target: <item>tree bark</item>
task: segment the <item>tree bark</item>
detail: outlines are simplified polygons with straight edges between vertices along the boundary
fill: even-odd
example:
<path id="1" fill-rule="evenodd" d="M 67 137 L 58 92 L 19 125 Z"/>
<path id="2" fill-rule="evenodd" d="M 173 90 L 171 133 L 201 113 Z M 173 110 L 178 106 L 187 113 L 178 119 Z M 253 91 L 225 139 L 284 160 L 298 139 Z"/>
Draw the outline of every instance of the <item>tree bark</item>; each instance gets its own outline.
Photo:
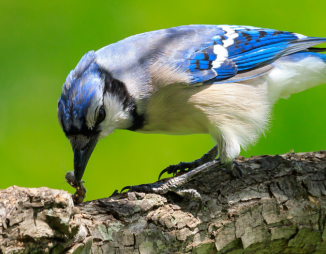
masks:
<path id="1" fill-rule="evenodd" d="M 325 226 L 326 196 L 326 151 L 308 153 L 288 154 L 277 156 L 259 156 L 246 159 L 239 157 L 236 162 L 244 172 L 243 179 L 233 178 L 223 171 L 215 169 L 187 184 L 186 188 L 194 188 L 201 194 L 203 202 L 202 210 L 198 211 L 198 203 L 180 197 L 173 193 L 162 195 L 130 192 L 116 195 L 104 199 L 87 202 L 74 206 L 71 196 L 67 191 L 44 188 L 24 188 L 13 186 L 0 191 L 0 253 L 6 254 L 13 253 L 72 253 L 76 254 L 99 253 L 141 254 L 154 253 L 281 253 L 326 253 L 326 230 Z"/>

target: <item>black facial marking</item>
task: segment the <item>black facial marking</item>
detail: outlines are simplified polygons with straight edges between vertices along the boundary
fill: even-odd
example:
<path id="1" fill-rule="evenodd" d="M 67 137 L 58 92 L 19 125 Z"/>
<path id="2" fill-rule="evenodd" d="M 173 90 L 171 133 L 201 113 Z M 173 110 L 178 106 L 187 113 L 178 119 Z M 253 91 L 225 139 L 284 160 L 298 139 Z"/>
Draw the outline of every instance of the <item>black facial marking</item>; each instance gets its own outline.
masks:
<path id="1" fill-rule="evenodd" d="M 104 69 L 100 69 L 102 78 L 104 79 L 105 83 L 105 85 L 103 93 L 110 93 L 116 96 L 122 102 L 123 108 L 124 109 L 128 108 L 130 106 L 130 102 L 132 98 L 127 89 L 125 84 L 121 81 L 112 77 L 112 75 L 105 70 Z"/>
<path id="2" fill-rule="evenodd" d="M 83 135 L 87 137 L 95 136 L 99 134 L 100 130 L 99 132 L 98 128 L 89 129 L 86 125 L 87 124 L 83 124 L 81 129 L 79 129 L 73 125 L 71 126 L 69 130 L 64 129 L 65 134 L 67 137 L 72 136 L 79 135 Z"/>
<path id="3" fill-rule="evenodd" d="M 133 131 L 134 131 L 143 127 L 144 125 L 144 115 L 137 112 L 137 106 L 135 103 L 134 99 L 130 94 L 127 89 L 126 85 L 121 81 L 112 77 L 112 75 L 105 70 L 101 69 L 102 76 L 104 79 L 105 83 L 104 94 L 107 93 L 111 93 L 118 97 L 121 101 L 123 106 L 123 109 L 128 109 L 131 116 L 132 116 L 133 120 L 133 124 L 132 126 L 127 129 Z"/>
<path id="4" fill-rule="evenodd" d="M 65 132 L 66 137 L 78 135 L 83 135 L 87 137 L 95 136 L 99 134 L 100 133 L 99 124 L 105 119 L 106 115 L 105 109 L 104 109 L 103 105 L 102 105 L 99 110 L 98 116 L 97 117 L 95 126 L 93 128 L 89 128 L 86 123 L 86 115 L 81 116 L 81 118 L 80 120 L 82 124 L 81 123 L 81 128 L 77 128 L 75 125 L 71 125 L 69 129 L 66 129 L 64 124 L 63 123 L 62 119 L 61 119 L 64 133 Z"/>
<path id="5" fill-rule="evenodd" d="M 131 97 L 129 93 L 126 88 L 125 84 L 122 82 L 116 79 L 108 80 L 110 79 L 105 79 L 105 86 L 104 93 L 109 93 L 113 94 L 118 97 L 121 101 L 123 105 L 123 109 L 126 109 L 129 105 L 129 104 Z"/>
<path id="6" fill-rule="evenodd" d="M 143 114 L 139 114 L 137 111 L 137 107 L 136 104 L 130 108 L 130 112 L 133 118 L 133 124 L 132 126 L 128 128 L 128 130 L 135 131 L 142 128 L 143 127 L 145 123 L 145 119 Z"/>

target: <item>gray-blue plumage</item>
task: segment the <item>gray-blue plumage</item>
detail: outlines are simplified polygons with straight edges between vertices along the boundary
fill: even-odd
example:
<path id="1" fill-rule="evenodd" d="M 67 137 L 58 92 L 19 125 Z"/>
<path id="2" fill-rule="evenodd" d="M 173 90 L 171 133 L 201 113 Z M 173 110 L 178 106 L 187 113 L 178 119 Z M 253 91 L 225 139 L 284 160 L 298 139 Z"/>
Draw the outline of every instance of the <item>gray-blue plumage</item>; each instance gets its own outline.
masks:
<path id="1" fill-rule="evenodd" d="M 325 38 L 309 37 L 294 33 L 246 26 L 210 25 L 191 25 L 155 31 L 132 36 L 116 43 L 107 46 L 95 52 L 91 51 L 82 58 L 74 70 L 70 72 L 63 87 L 63 91 L 58 103 L 58 117 L 63 130 L 72 143 L 75 155 L 75 171 L 84 172 L 88 159 L 98 140 L 106 136 L 115 129 L 127 129 L 147 133 L 181 134 L 204 133 L 210 134 L 217 141 L 220 159 L 224 163 L 230 163 L 240 152 L 240 148 L 254 142 L 263 131 L 267 123 L 270 108 L 277 99 L 322 83 L 326 81 L 326 56 L 315 52 L 322 51 L 311 47 L 326 42 Z M 81 180 L 82 172 L 76 179 Z"/>

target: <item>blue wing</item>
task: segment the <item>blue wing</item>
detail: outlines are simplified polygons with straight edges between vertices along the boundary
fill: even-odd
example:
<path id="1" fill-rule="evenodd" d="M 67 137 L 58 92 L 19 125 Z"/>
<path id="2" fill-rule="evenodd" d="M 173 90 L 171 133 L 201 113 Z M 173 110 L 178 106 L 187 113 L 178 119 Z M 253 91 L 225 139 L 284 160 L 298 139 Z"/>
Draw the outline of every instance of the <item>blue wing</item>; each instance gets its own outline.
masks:
<path id="1" fill-rule="evenodd" d="M 216 35 L 213 36 L 196 50 L 192 52 L 186 61 L 181 64 L 190 72 L 192 84 L 201 83 L 215 83 L 243 81 L 266 73 L 270 68 L 265 67 L 281 57 L 302 51 L 307 51 L 311 47 L 326 42 L 326 38 L 307 37 L 299 34 L 274 30 L 244 26 L 230 26 L 224 25 L 222 26 L 217 26 Z M 252 70 L 260 70 L 254 72 Z"/>

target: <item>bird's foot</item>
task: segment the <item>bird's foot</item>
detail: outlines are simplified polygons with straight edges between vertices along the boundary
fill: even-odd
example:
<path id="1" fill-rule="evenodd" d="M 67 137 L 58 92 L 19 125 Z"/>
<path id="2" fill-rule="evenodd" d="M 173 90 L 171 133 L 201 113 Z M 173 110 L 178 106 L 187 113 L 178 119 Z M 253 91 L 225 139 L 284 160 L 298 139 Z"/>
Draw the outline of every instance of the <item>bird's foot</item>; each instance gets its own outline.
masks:
<path id="1" fill-rule="evenodd" d="M 200 166 L 195 168 L 190 171 L 186 171 L 184 174 L 168 179 L 164 179 L 154 183 L 150 184 L 145 184 L 133 186 L 128 186 L 124 187 L 121 191 L 127 190 L 131 192 L 140 192 L 161 194 L 165 194 L 170 191 L 175 193 L 180 196 L 192 200 L 199 202 L 199 211 L 202 205 L 202 200 L 200 195 L 197 190 L 191 189 L 186 189 L 182 186 L 200 175 L 209 171 L 213 169 L 222 167 L 222 166 L 219 160 L 212 160 L 214 161 L 207 162 Z"/>
<path id="2" fill-rule="evenodd" d="M 243 178 L 244 174 L 243 170 L 241 168 L 237 163 L 233 161 L 233 162 L 230 163 L 225 165 L 224 171 L 228 174 L 233 178 L 236 179 Z"/>
<path id="3" fill-rule="evenodd" d="M 199 159 L 196 160 L 192 162 L 182 162 L 176 165 L 171 165 L 166 168 L 160 172 L 158 179 L 160 180 L 161 177 L 164 173 L 171 174 L 174 176 L 178 176 L 179 175 L 190 171 L 208 162 L 213 161 L 216 157 L 218 153 L 218 151 L 217 146 L 214 146 L 210 151 L 205 154 Z"/>
<path id="4" fill-rule="evenodd" d="M 179 164 L 175 165 L 171 165 L 166 168 L 160 172 L 158 179 L 159 180 L 164 173 L 171 174 L 172 174 L 173 178 L 174 176 L 178 176 L 199 166 L 198 160 L 191 162 L 180 162 Z"/>

